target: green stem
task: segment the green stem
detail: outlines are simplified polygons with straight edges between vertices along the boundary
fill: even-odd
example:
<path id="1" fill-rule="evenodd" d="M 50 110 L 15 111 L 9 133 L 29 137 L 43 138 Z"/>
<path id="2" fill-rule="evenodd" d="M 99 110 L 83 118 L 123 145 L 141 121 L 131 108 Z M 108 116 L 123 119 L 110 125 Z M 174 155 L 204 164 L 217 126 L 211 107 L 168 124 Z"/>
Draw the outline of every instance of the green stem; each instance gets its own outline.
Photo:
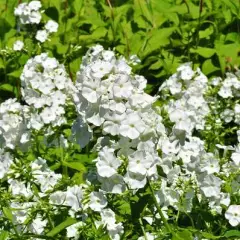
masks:
<path id="1" fill-rule="evenodd" d="M 145 229 L 144 228 L 143 223 L 141 218 L 139 218 L 139 222 L 144 236 L 145 240 L 149 240 L 148 239 L 146 235 Z"/>
<path id="2" fill-rule="evenodd" d="M 115 34 L 114 19 L 115 19 L 114 14 L 113 8 L 111 4 L 110 0 L 107 0 L 107 2 L 109 6 L 111 13 L 111 25 L 113 37 L 113 45 L 115 42 Z"/>
<path id="3" fill-rule="evenodd" d="M 162 210 L 159 204 L 158 203 L 154 193 L 154 191 L 150 182 L 148 178 L 147 180 L 148 184 L 151 191 L 154 202 L 158 212 L 165 226 L 169 233 L 171 233 L 171 229 L 166 219 L 163 214 Z"/>
<path id="4" fill-rule="evenodd" d="M 62 170 L 64 176 L 68 176 L 68 168 L 66 165 L 65 167 L 63 163 L 64 161 L 64 153 L 62 145 L 61 147 L 60 136 L 58 140 L 59 141 L 59 145 L 61 156 Z"/>

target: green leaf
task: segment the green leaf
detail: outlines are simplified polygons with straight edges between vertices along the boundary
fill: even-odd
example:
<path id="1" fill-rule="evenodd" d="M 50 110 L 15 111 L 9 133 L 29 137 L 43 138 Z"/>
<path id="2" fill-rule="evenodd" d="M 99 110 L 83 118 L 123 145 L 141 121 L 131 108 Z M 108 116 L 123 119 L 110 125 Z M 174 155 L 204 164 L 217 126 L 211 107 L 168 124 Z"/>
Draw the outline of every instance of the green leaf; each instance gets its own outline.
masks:
<path id="1" fill-rule="evenodd" d="M 87 155 L 89 154 L 75 154 L 73 155 L 73 159 L 80 160 L 82 164 L 83 163 L 91 163 L 91 161 L 97 157 L 97 154 L 95 153 L 90 153 L 92 154 Z"/>
<path id="2" fill-rule="evenodd" d="M 176 233 L 174 233 L 172 240 L 180 240 L 193 239 L 192 233 L 191 232 L 187 230 L 182 230 L 184 231 L 179 231 Z"/>
<path id="3" fill-rule="evenodd" d="M 230 32 L 232 33 L 228 33 L 226 37 L 225 41 L 237 42 L 238 40 L 239 34 L 236 32 Z"/>
<path id="4" fill-rule="evenodd" d="M 13 216 L 12 212 L 9 208 L 3 207 L 3 212 L 4 216 L 12 222 L 13 220 Z"/>
<path id="5" fill-rule="evenodd" d="M 158 60 L 150 66 L 149 69 L 156 70 L 160 68 L 161 66 L 162 68 L 162 61 Z"/>
<path id="6" fill-rule="evenodd" d="M 46 236 L 52 237 L 56 235 L 63 230 L 69 226 L 73 225 L 73 224 L 77 223 L 77 220 L 70 217 L 69 216 L 66 220 L 58 225 L 46 234 Z"/>
<path id="7" fill-rule="evenodd" d="M 0 39 L 1 39 L 3 40 L 5 36 L 5 34 L 11 30 L 11 26 L 6 19 L 2 18 L 0 18 Z"/>
<path id="8" fill-rule="evenodd" d="M 77 1 L 72 1 L 72 5 L 74 9 L 75 13 L 79 15 L 81 10 L 83 6 L 83 2 L 85 2 L 83 0 L 79 0 Z"/>
<path id="9" fill-rule="evenodd" d="M 229 230 L 231 231 L 227 231 L 224 235 L 224 237 L 228 237 L 226 238 L 231 237 L 240 237 L 240 231 L 236 230 Z"/>
<path id="10" fill-rule="evenodd" d="M 9 233 L 6 231 L 0 231 L 0 240 L 6 240 L 8 237 Z"/>
<path id="11" fill-rule="evenodd" d="M 211 239 L 218 239 L 222 237 L 220 236 L 214 236 L 213 234 L 205 232 L 201 232 L 201 233 L 204 238 Z"/>
<path id="12" fill-rule="evenodd" d="M 213 56 L 216 52 L 216 50 L 214 49 L 202 47 L 198 47 L 197 49 L 191 49 L 190 52 L 199 54 L 201 56 L 205 58 L 209 58 Z"/>
<path id="13" fill-rule="evenodd" d="M 11 92 L 15 91 L 14 90 L 14 87 L 12 85 L 8 84 L 3 84 L 1 85 L 0 86 L 0 90 Z"/>
<path id="14" fill-rule="evenodd" d="M 86 172 L 86 168 L 85 167 L 82 163 L 78 162 L 64 162 L 66 161 L 62 162 L 63 166 L 64 166 L 77 170 L 81 172 Z"/>
<path id="15" fill-rule="evenodd" d="M 212 60 L 213 59 L 208 59 L 205 61 L 204 62 L 202 66 L 202 70 L 205 75 L 207 75 L 216 71 L 220 70 L 221 69 L 213 65 Z"/>
<path id="16" fill-rule="evenodd" d="M 11 76 L 15 78 L 19 78 L 22 72 L 22 68 L 19 69 L 14 71 L 6 75 Z"/>
<path id="17" fill-rule="evenodd" d="M 170 42 L 170 37 L 172 33 L 176 30 L 176 27 L 169 27 L 171 28 L 154 29 L 149 33 L 149 37 L 147 43 L 146 42 L 145 52 L 144 50 L 145 55 L 146 55 L 156 50 L 161 49 L 159 48 L 168 45 Z"/>
<path id="18" fill-rule="evenodd" d="M 205 29 L 206 30 L 199 31 L 199 38 L 201 39 L 205 39 L 203 38 L 209 39 L 210 35 L 213 34 L 214 30 L 212 24 L 211 26 Z"/>

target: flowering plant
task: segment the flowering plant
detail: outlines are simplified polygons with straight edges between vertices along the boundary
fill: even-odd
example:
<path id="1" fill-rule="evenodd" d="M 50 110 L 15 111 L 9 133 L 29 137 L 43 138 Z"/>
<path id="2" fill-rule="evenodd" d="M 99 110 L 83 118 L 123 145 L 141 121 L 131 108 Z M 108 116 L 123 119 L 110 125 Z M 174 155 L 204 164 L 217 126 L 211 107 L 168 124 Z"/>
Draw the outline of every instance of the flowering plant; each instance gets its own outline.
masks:
<path id="1" fill-rule="evenodd" d="M 199 68 L 193 69 L 191 63 L 186 63 L 179 66 L 176 72 L 161 85 L 157 94 L 153 96 L 146 93 L 147 80 L 133 71 L 140 60 L 135 55 L 128 59 L 98 44 L 90 48 L 83 57 L 74 82 L 63 64 L 46 52 L 40 52 L 27 60 L 20 75 L 19 99 L 10 98 L 0 104 L 0 239 L 136 239 L 140 240 L 163 239 L 236 239 L 240 234 L 240 129 L 240 105 L 238 100 L 240 88 L 240 72 L 227 73 L 225 79 L 218 77 L 208 79 Z M 15 10 L 15 15 L 19 17 L 19 25 L 39 24 L 41 19 L 41 2 L 33 1 L 28 4 L 22 3 Z M 57 31 L 58 24 L 50 19 L 42 30 L 38 30 L 35 38 L 42 43 L 53 33 Z M 19 42 L 15 42 L 12 50 L 5 50 L 10 52 L 15 51 L 20 55 L 28 50 Z M 38 31 L 46 31 L 46 35 Z"/>

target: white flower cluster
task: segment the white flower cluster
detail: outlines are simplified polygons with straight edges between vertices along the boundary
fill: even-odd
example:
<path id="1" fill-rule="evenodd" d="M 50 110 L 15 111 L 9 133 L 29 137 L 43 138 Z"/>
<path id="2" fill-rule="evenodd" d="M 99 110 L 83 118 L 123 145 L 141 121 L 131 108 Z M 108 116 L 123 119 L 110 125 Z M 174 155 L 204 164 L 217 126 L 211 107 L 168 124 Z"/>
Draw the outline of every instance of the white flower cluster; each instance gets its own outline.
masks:
<path id="1" fill-rule="evenodd" d="M 191 212 L 193 205 L 193 200 L 196 196 L 200 202 L 207 203 L 209 208 L 217 214 L 221 214 L 223 209 L 229 207 L 225 215 L 231 225 L 234 226 L 238 225 L 240 220 L 239 215 L 236 211 L 236 218 L 233 217 L 233 213 L 239 206 L 231 205 L 230 193 L 234 195 L 239 194 L 239 179 L 237 178 L 239 169 L 239 145 L 234 147 L 230 146 L 221 146 L 225 152 L 235 150 L 227 162 L 221 160 L 220 154 L 216 152 L 212 153 L 205 150 L 205 142 L 199 138 L 194 136 L 194 129 L 201 133 L 201 131 L 212 130 L 205 125 L 208 115 L 212 116 L 218 115 L 218 119 L 222 112 L 217 112 L 219 107 L 212 106 L 212 103 L 217 103 L 217 96 L 213 95 L 215 90 L 209 93 L 210 84 L 207 79 L 199 70 L 193 71 L 189 63 L 180 66 L 177 70 L 177 73 L 170 77 L 160 88 L 162 101 L 165 101 L 167 95 L 169 101 L 162 108 L 167 111 L 169 119 L 175 125 L 171 128 L 167 122 L 165 125 L 170 127 L 168 136 L 159 139 L 159 148 L 162 152 L 162 158 L 161 167 L 166 177 L 162 179 L 161 188 L 156 194 L 159 203 L 165 208 L 171 206 L 181 211 Z M 235 75 L 229 73 L 226 80 L 222 83 L 221 88 L 218 93 L 222 98 L 223 91 L 231 91 L 231 97 L 237 93 L 239 81 Z M 225 108 L 224 113 L 229 119 L 232 115 L 227 108 L 227 102 L 222 104 Z M 214 88 L 220 84 L 221 78 L 217 78 L 212 81 Z M 230 192 L 223 189 L 226 184 L 232 185 Z M 232 175 L 232 181 L 228 180 L 224 177 Z M 231 103 L 235 108 L 238 104 Z M 213 123 L 216 127 L 219 123 Z"/>
<path id="2" fill-rule="evenodd" d="M 18 16 L 21 24 L 39 24 L 41 20 L 42 17 L 40 12 L 39 11 L 41 7 L 42 6 L 40 1 L 32 1 L 28 3 L 23 3 L 19 4 L 17 8 L 15 8 L 14 13 L 15 16 Z"/>
<path id="3" fill-rule="evenodd" d="M 66 122 L 66 120 L 64 116 L 65 112 L 65 108 L 68 104 L 68 100 L 70 99 L 73 92 L 73 85 L 66 73 L 64 66 L 58 62 L 55 58 L 50 58 L 46 53 L 42 53 L 42 54 L 28 60 L 24 68 L 20 78 L 22 87 L 21 90 L 23 98 L 29 106 L 32 106 L 36 111 L 32 111 L 29 123 L 29 127 L 35 129 L 39 130 L 46 124 L 50 124 L 53 126 L 59 126 Z"/>
<path id="4" fill-rule="evenodd" d="M 34 161 L 28 166 L 23 166 L 24 169 L 18 169 L 19 161 L 14 162 L 11 160 L 12 165 L 11 168 L 8 172 L 9 174 L 7 178 L 9 186 L 9 191 L 12 196 L 12 198 L 9 203 L 10 207 L 14 209 L 13 220 L 14 225 L 17 226 L 17 230 L 20 234 L 25 233 L 43 234 L 44 230 L 48 223 L 46 217 L 39 213 L 33 217 L 31 221 L 27 221 L 30 217 L 33 210 L 41 206 L 39 202 L 47 195 L 49 191 L 53 191 L 55 186 L 63 176 L 61 174 L 57 174 L 50 170 L 47 165 L 45 159 L 39 158 Z M 40 190 L 36 196 L 32 186 L 31 182 L 34 182 L 35 186 L 39 186 Z M 27 180 L 31 181 L 21 180 L 24 174 L 28 174 L 33 176 Z M 10 158 L 5 152 L 5 159 Z M 30 168 L 32 170 L 29 172 Z"/>
<path id="5" fill-rule="evenodd" d="M 58 28 L 58 23 L 52 20 L 48 20 L 48 21 L 45 25 L 43 30 L 38 30 L 36 34 L 36 39 L 40 42 L 42 43 L 46 41 L 51 33 L 57 32 Z"/>
<path id="6" fill-rule="evenodd" d="M 220 77 L 217 84 L 214 84 L 219 87 L 220 87 L 218 94 L 226 104 L 226 106 L 230 107 L 223 110 L 220 114 L 221 119 L 223 119 L 225 123 L 229 123 L 233 120 L 236 124 L 240 125 L 240 105 L 237 99 L 239 99 L 240 95 L 240 71 L 239 71 L 234 74 L 232 73 L 226 73 L 226 77 L 223 81 Z M 231 102 L 231 104 L 228 103 Z"/>
<path id="7" fill-rule="evenodd" d="M 29 110 L 30 109 L 26 106 L 22 106 L 19 102 L 18 104 L 17 99 L 9 99 L 4 102 L 0 104 L 0 148 L 8 148 L 13 149 L 17 146 L 22 146 L 28 142 L 29 141 L 30 133 L 27 129 L 27 125 L 28 119 L 25 118 L 25 116 Z"/>
<path id="8" fill-rule="evenodd" d="M 198 69 L 194 72 L 191 67 L 191 63 L 187 63 L 182 65 L 178 68 L 176 73 L 163 83 L 159 90 L 161 91 L 166 90 L 170 91 L 171 99 L 169 99 L 169 103 L 165 107 L 171 121 L 171 122 L 175 123 L 174 128 L 178 130 L 182 130 L 187 132 L 191 136 L 192 131 L 195 129 L 199 130 L 204 128 L 205 121 L 205 117 L 209 112 L 209 108 L 207 103 L 204 98 L 204 94 L 207 90 L 207 84 L 208 80 L 206 76 Z M 164 93 L 162 93 L 164 98 Z"/>
<path id="9" fill-rule="evenodd" d="M 164 134 L 165 129 L 161 122 L 161 117 L 153 110 L 152 105 L 157 99 L 143 92 L 146 85 L 146 80 L 141 76 L 131 74 L 131 68 L 124 58 L 116 58 L 114 52 L 108 50 L 104 50 L 102 46 L 97 45 L 89 50 L 85 57 L 78 73 L 76 87 L 78 92 L 75 98 L 77 109 L 82 120 L 78 129 L 81 132 L 89 132 L 88 139 L 90 139 L 91 129 L 100 128 L 105 137 L 99 138 L 97 146 L 100 149 L 99 156 L 96 160 L 97 172 L 104 191 L 115 193 L 119 193 L 123 192 L 127 185 L 132 189 L 143 188 L 147 181 L 147 177 L 157 178 L 157 165 L 160 160 L 157 154 L 155 146 L 160 135 Z M 127 170 L 123 176 L 117 172 L 124 160 L 128 161 Z M 105 138 L 110 140 L 108 146 L 101 145 Z M 87 144 L 87 141 L 80 139 L 77 141 Z M 111 142 L 111 139 L 118 137 L 118 141 Z M 84 138 L 86 135 L 81 134 L 79 137 Z"/>

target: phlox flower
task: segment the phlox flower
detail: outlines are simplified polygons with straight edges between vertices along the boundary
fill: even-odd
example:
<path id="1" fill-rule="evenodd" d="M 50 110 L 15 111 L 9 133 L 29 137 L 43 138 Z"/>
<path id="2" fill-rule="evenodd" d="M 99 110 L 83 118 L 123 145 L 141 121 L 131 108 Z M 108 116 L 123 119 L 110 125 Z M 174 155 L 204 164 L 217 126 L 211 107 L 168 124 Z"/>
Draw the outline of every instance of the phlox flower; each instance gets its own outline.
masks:
<path id="1" fill-rule="evenodd" d="M 117 99 L 120 98 L 127 99 L 132 93 L 133 87 L 131 83 L 128 75 L 126 75 L 120 74 L 116 79 L 115 83 L 114 83 L 112 88 L 113 92 L 113 97 Z"/>
<path id="2" fill-rule="evenodd" d="M 48 32 L 45 30 L 38 30 L 35 37 L 39 42 L 44 43 L 48 38 Z"/>
<path id="3" fill-rule="evenodd" d="M 125 173 L 124 180 L 128 185 L 130 189 L 138 189 L 143 188 L 146 184 L 147 180 L 146 178 L 146 174 L 136 173 L 137 172 L 132 172 L 129 170 Z"/>
<path id="4" fill-rule="evenodd" d="M 99 176 L 104 177 L 110 177 L 117 173 L 118 166 L 119 167 L 122 163 L 122 161 L 116 157 L 115 157 L 114 153 L 114 149 L 108 148 L 110 147 L 105 146 L 99 153 L 99 156 L 98 156 L 96 165 Z"/>
<path id="5" fill-rule="evenodd" d="M 94 211 L 101 212 L 103 208 L 105 208 L 106 207 L 108 203 L 107 204 L 107 200 L 106 198 L 102 192 L 91 192 L 90 194 L 90 198 L 89 207 Z"/>
<path id="6" fill-rule="evenodd" d="M 113 65 L 109 62 L 102 61 L 100 60 L 96 60 L 98 61 L 93 62 L 91 66 L 90 65 L 91 69 L 91 76 L 94 78 L 100 79 L 102 78 L 106 75 L 110 73 L 113 67 Z"/>
<path id="7" fill-rule="evenodd" d="M 120 126 L 120 134 L 125 137 L 127 137 L 131 139 L 135 139 L 139 137 L 141 133 L 145 130 L 146 126 L 137 112 L 131 112 L 129 113 L 125 113 L 127 114 L 127 118 L 124 120 L 122 122 Z"/>
<path id="8" fill-rule="evenodd" d="M 45 25 L 45 29 L 50 33 L 52 33 L 57 32 L 59 24 L 58 26 L 58 23 L 52 20 L 48 20 L 48 21 Z"/>
<path id="9" fill-rule="evenodd" d="M 207 176 L 201 175 L 199 178 L 199 180 L 200 188 L 206 197 L 213 197 L 217 198 L 220 193 L 221 188 L 220 188 L 222 184 L 222 180 L 221 179 L 217 177 L 212 174 Z"/>
<path id="10" fill-rule="evenodd" d="M 110 177 L 103 177 L 105 178 L 100 177 L 98 178 L 101 183 L 101 189 L 106 192 L 110 193 L 119 194 L 123 193 L 126 189 L 126 185 L 123 178 L 120 174 L 115 174 Z"/>
<path id="11" fill-rule="evenodd" d="M 9 170 L 11 165 L 13 162 L 12 156 L 8 152 L 4 152 L 4 150 L 0 148 L 0 179 L 1 179 L 7 174 Z"/>
<path id="12" fill-rule="evenodd" d="M 226 212 L 225 213 L 225 218 L 229 221 L 230 225 L 234 226 L 234 227 L 239 225 L 240 223 L 240 205 L 230 205 Z"/>
<path id="13" fill-rule="evenodd" d="M 13 48 L 13 50 L 16 51 L 21 51 L 23 49 L 24 45 L 24 43 L 22 41 L 18 40 L 14 43 Z"/>
<path id="14" fill-rule="evenodd" d="M 44 231 L 44 228 L 47 226 L 48 222 L 45 218 L 44 221 L 41 216 L 41 215 L 38 214 L 34 220 L 32 221 L 30 229 L 33 233 L 41 235 Z"/>
<path id="15" fill-rule="evenodd" d="M 119 114 L 112 112 L 108 113 L 110 114 L 106 114 L 105 118 L 106 120 L 103 124 L 103 133 L 108 133 L 114 136 L 117 135 L 119 135 L 120 131 L 120 126 L 122 121 L 126 118 L 126 114 Z"/>
<path id="16" fill-rule="evenodd" d="M 81 187 L 76 185 L 72 187 L 68 187 L 66 192 L 66 196 L 65 200 L 64 205 L 70 206 L 74 211 L 78 211 L 81 207 L 82 206 L 81 202 L 83 197 L 83 192 Z"/>

